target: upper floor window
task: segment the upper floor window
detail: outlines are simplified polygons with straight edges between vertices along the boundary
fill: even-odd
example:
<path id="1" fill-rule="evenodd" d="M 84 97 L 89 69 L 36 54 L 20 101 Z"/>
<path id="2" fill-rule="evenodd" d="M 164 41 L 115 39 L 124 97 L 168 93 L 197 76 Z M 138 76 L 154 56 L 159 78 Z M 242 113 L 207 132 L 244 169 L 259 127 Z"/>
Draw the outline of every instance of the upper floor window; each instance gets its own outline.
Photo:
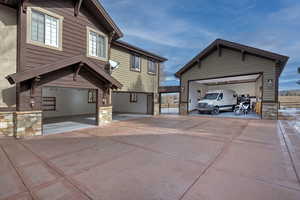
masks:
<path id="1" fill-rule="evenodd" d="M 141 70 L 141 60 L 140 56 L 136 55 L 131 55 L 131 70 L 137 71 L 140 72 Z"/>
<path id="2" fill-rule="evenodd" d="M 152 74 L 156 74 L 157 70 L 157 63 L 151 60 L 148 60 L 148 73 Z"/>
<path id="3" fill-rule="evenodd" d="M 62 36 L 62 23 L 63 17 L 57 15 L 46 10 L 39 8 L 30 8 L 28 14 L 28 37 L 27 39 L 29 43 L 45 47 L 53 48 L 61 50 L 62 46 L 61 44 Z"/>
<path id="4" fill-rule="evenodd" d="M 107 49 L 108 43 L 107 36 L 104 34 L 98 31 L 88 28 L 88 42 L 87 40 L 88 46 L 88 56 L 103 60 L 107 60 Z"/>

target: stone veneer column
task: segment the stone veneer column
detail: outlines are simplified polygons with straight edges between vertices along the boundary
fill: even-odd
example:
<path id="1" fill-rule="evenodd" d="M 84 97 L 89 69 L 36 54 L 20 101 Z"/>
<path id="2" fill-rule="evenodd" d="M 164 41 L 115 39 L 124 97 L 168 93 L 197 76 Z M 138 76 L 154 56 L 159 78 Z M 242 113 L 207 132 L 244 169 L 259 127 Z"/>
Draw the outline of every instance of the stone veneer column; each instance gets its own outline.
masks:
<path id="1" fill-rule="evenodd" d="M 180 103 L 179 110 L 180 115 L 187 115 L 188 113 L 187 107 L 187 103 Z"/>
<path id="2" fill-rule="evenodd" d="M 15 132 L 15 137 L 18 138 L 22 138 L 30 136 L 37 136 L 42 135 L 42 111 L 27 111 L 25 112 L 15 112 L 14 116 Z"/>
<path id="3" fill-rule="evenodd" d="M 160 107 L 159 103 L 155 103 L 154 106 L 154 111 L 153 115 L 156 116 L 160 114 L 159 111 L 159 105 Z"/>
<path id="4" fill-rule="evenodd" d="M 112 122 L 112 106 L 101 106 L 103 107 L 99 107 L 98 116 L 98 125 L 101 126 Z"/>
<path id="5" fill-rule="evenodd" d="M 262 119 L 264 119 L 277 120 L 278 118 L 278 103 L 262 103 Z"/>
<path id="6" fill-rule="evenodd" d="M 14 116 L 13 112 L 0 112 L 0 135 L 11 136 L 15 135 L 14 134 Z"/>

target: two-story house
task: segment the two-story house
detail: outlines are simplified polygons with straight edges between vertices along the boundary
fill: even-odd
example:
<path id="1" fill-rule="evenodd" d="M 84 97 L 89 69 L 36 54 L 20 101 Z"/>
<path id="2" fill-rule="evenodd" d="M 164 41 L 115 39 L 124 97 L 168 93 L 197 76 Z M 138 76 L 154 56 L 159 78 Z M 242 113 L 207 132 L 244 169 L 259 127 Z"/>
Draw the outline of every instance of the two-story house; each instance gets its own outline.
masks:
<path id="1" fill-rule="evenodd" d="M 0 0 L 0 36 L 1 40 L 0 53 L 0 134 L 18 137 L 37 135 L 42 135 L 44 124 L 56 118 L 64 119 L 73 118 L 77 116 L 88 116 L 90 120 L 94 120 L 96 125 L 101 125 L 112 121 L 112 112 L 123 113 L 137 113 L 158 114 L 159 106 L 158 101 L 159 67 L 166 59 L 162 57 L 118 40 L 124 35 L 97 0 Z"/>

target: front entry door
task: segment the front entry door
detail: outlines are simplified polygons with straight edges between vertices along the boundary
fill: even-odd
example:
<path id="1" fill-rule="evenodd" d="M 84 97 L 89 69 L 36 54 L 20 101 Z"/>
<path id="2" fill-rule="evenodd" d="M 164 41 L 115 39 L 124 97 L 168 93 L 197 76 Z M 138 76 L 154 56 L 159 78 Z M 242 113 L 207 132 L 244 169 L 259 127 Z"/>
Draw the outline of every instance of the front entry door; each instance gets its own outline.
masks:
<path id="1" fill-rule="evenodd" d="M 147 95 L 147 114 L 153 114 L 153 95 L 151 94 L 149 95 Z"/>

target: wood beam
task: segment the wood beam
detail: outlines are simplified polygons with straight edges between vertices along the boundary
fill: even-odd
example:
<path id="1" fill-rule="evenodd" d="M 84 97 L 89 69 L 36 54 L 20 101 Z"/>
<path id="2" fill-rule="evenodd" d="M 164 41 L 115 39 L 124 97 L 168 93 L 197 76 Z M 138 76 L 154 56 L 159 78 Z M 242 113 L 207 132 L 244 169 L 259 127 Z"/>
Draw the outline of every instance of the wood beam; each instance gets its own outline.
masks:
<path id="1" fill-rule="evenodd" d="M 21 0 L 20 2 L 23 13 L 26 13 L 27 11 L 27 4 L 28 0 Z"/>
<path id="2" fill-rule="evenodd" d="M 246 53 L 243 49 L 241 52 L 242 57 L 242 61 L 245 61 L 245 55 Z"/>
<path id="3" fill-rule="evenodd" d="M 199 58 L 197 59 L 198 67 L 199 68 L 201 68 L 201 63 L 202 65 L 201 60 L 200 58 Z"/>
<path id="4" fill-rule="evenodd" d="M 74 73 L 73 80 L 76 81 L 77 81 L 77 78 L 79 73 L 81 69 L 84 65 L 81 61 L 76 68 Z"/>
<path id="5" fill-rule="evenodd" d="M 30 97 L 34 97 L 35 93 L 35 89 L 37 85 L 37 84 L 40 80 L 40 76 L 35 77 L 33 80 L 32 78 L 30 89 Z"/>
<path id="6" fill-rule="evenodd" d="M 79 14 L 80 10 L 83 0 L 76 0 L 75 6 L 74 9 L 74 15 L 76 18 Z"/>
<path id="7" fill-rule="evenodd" d="M 218 56 L 221 57 L 222 55 L 222 49 L 219 43 L 217 46 L 218 54 Z"/>

